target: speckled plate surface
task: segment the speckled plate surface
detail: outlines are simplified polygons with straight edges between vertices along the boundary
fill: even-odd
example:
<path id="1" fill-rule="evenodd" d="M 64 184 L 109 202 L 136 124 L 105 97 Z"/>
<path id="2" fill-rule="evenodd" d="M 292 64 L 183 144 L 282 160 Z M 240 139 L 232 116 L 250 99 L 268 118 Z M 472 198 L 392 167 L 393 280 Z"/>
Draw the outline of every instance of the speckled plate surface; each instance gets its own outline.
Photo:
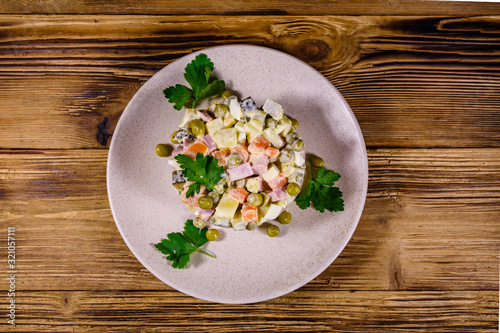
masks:
<path id="1" fill-rule="evenodd" d="M 203 300 L 222 303 L 251 303 L 272 299 L 296 290 L 316 277 L 328 267 L 345 247 L 358 224 L 366 198 L 368 178 L 368 166 L 365 144 L 358 124 L 349 106 L 334 86 L 317 71 L 305 63 L 287 54 L 271 49 L 254 46 L 233 45 L 210 48 L 180 58 L 158 72 L 133 97 L 120 118 L 110 146 L 107 169 L 107 185 L 111 209 L 118 228 L 126 244 L 141 263 L 160 280 L 181 292 Z M 265 230 L 237 231 L 223 228 L 218 242 L 208 242 L 203 249 L 216 255 L 216 259 L 197 253 L 193 254 L 187 269 L 173 269 L 163 255 L 153 246 L 171 232 L 182 231 L 185 221 L 193 216 L 181 202 L 171 182 L 171 169 L 166 160 L 155 155 L 156 143 L 168 143 L 171 134 L 181 121 L 183 113 L 176 111 L 163 95 L 163 88 L 179 83 L 186 84 L 183 75 L 185 66 L 200 52 L 206 53 L 215 65 L 214 76 L 225 81 L 228 88 L 236 92 L 243 98 L 250 96 L 261 106 L 268 97 L 283 105 L 286 114 L 298 120 L 300 125 L 298 130 L 304 140 L 307 151 L 324 157 L 326 167 L 341 173 L 341 178 L 336 184 L 343 191 L 346 211 L 334 213 L 320 213 L 310 208 L 302 211 L 293 202 L 288 209 L 292 214 L 292 224 L 281 226 L 280 236 L 273 238 L 267 237 Z"/>

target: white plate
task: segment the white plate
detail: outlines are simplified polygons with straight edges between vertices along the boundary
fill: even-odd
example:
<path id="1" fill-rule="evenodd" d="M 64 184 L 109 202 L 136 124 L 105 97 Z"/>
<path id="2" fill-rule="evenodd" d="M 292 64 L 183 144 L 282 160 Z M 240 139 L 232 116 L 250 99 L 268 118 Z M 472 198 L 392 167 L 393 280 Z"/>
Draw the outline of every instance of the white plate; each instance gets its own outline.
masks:
<path id="1" fill-rule="evenodd" d="M 316 70 L 300 60 L 279 51 L 255 46 L 233 45 L 210 48 L 180 58 L 158 72 L 137 92 L 123 112 L 113 136 L 109 152 L 107 171 L 107 185 L 111 209 L 119 231 L 131 251 L 146 268 L 163 282 L 184 293 L 203 300 L 222 303 L 252 303 L 275 298 L 295 290 L 312 280 L 328 267 L 348 243 L 359 221 L 367 194 L 368 166 L 365 145 L 361 131 L 354 115 L 345 100 L 333 85 Z M 182 231 L 185 221 L 194 216 L 180 201 L 176 191 L 171 184 L 171 169 L 166 160 L 155 155 L 156 143 L 168 143 L 171 134 L 181 121 L 183 114 L 175 110 L 163 95 L 163 88 L 179 83 L 188 85 L 183 76 L 185 66 L 200 52 L 206 53 L 215 65 L 214 76 L 225 81 L 228 88 L 238 93 L 241 98 L 251 96 L 259 106 L 269 97 L 283 105 L 286 113 L 300 122 L 299 132 L 303 138 L 307 151 L 323 157 L 326 167 L 341 174 L 341 178 L 336 184 L 343 192 L 345 211 L 320 213 L 311 208 L 302 211 L 293 202 L 288 209 L 292 214 L 292 223 L 282 226 L 279 237 L 269 238 L 263 230 L 245 231 L 222 230 L 220 240 L 206 244 L 203 249 L 216 255 L 216 260 L 197 252 L 193 254 L 187 269 L 175 269 L 153 245 L 171 232 Z"/>

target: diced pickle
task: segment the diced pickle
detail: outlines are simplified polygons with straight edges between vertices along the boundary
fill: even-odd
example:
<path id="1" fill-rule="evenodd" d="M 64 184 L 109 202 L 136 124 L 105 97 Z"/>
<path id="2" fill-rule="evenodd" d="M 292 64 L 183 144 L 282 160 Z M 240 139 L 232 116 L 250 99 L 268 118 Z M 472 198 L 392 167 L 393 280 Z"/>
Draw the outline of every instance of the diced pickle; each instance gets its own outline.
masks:
<path id="1" fill-rule="evenodd" d="M 248 97 L 240 102 L 241 109 L 245 112 L 249 112 L 255 110 L 257 107 L 255 102 L 254 101 L 251 97 Z"/>
<path id="2" fill-rule="evenodd" d="M 280 162 L 284 163 L 288 163 L 291 162 L 294 157 L 294 156 L 293 152 L 289 149 L 288 148 L 284 148 L 280 153 L 279 158 Z"/>
<path id="3" fill-rule="evenodd" d="M 172 182 L 173 184 L 180 183 L 184 183 L 186 182 L 186 178 L 184 174 L 183 174 L 181 170 L 177 170 L 172 172 Z"/>

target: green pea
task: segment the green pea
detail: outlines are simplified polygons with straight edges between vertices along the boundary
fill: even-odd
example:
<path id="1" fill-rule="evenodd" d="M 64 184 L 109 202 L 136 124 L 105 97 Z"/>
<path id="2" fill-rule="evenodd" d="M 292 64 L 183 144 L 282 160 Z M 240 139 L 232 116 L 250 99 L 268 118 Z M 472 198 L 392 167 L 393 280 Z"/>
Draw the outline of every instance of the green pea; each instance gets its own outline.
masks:
<path id="1" fill-rule="evenodd" d="M 296 119 L 292 118 L 291 117 L 292 126 L 295 128 L 293 129 L 297 129 L 299 127 L 299 123 Z"/>
<path id="2" fill-rule="evenodd" d="M 300 185 L 299 185 L 296 183 L 292 182 L 288 184 L 287 188 L 287 192 L 290 196 L 294 196 L 298 195 L 301 189 Z"/>
<path id="3" fill-rule="evenodd" d="M 323 167 L 324 165 L 324 161 L 323 159 L 319 157 L 314 156 L 310 158 L 311 163 L 316 167 Z"/>
<path id="4" fill-rule="evenodd" d="M 172 143 L 177 144 L 179 144 L 179 142 L 175 137 L 178 133 L 180 131 L 176 131 L 172 133 L 171 138 L 170 138 Z"/>
<path id="5" fill-rule="evenodd" d="M 216 229 L 208 229 L 206 233 L 206 238 L 210 241 L 216 241 L 219 237 L 219 231 Z"/>
<path id="6" fill-rule="evenodd" d="M 203 196 L 198 199 L 198 204 L 200 208 L 205 209 L 211 209 L 213 205 L 213 201 L 212 197 L 207 195 L 208 196 Z"/>
<path id="7" fill-rule="evenodd" d="M 194 119 L 196 120 L 192 120 L 189 124 L 191 131 L 195 136 L 199 137 L 204 135 L 205 133 L 205 125 L 202 120 L 198 119 Z"/>
<path id="8" fill-rule="evenodd" d="M 247 199 L 248 204 L 249 204 L 252 206 L 257 207 L 261 205 L 263 201 L 262 197 L 260 194 L 256 193 L 250 193 Z"/>
<path id="9" fill-rule="evenodd" d="M 266 121 L 266 127 L 269 128 L 275 128 L 277 125 L 277 121 L 275 119 L 271 118 L 267 118 Z"/>
<path id="10" fill-rule="evenodd" d="M 217 104 L 214 111 L 216 117 L 221 117 L 225 115 L 229 110 L 229 107 L 227 105 L 223 104 Z"/>
<path id="11" fill-rule="evenodd" d="M 292 216 L 291 213 L 284 211 L 279 215 L 277 219 L 279 223 L 284 224 L 289 224 L 291 221 Z"/>
<path id="12" fill-rule="evenodd" d="M 265 206 L 270 202 L 270 198 L 265 192 L 261 192 L 259 193 L 262 197 L 262 202 L 261 206 Z"/>
<path id="13" fill-rule="evenodd" d="M 267 231 L 268 236 L 273 237 L 278 236 L 280 232 L 280 231 L 279 227 L 275 226 L 276 225 L 269 224 L 266 231 Z"/>
<path id="14" fill-rule="evenodd" d="M 234 95 L 232 91 L 228 90 L 225 90 L 223 94 L 222 95 L 223 98 L 226 99 L 233 95 Z"/>
<path id="15" fill-rule="evenodd" d="M 209 196 L 212 198 L 213 202 L 213 204 L 217 204 L 218 203 L 220 199 L 220 195 L 215 191 L 212 191 L 208 193 L 208 197 Z"/>
<path id="16" fill-rule="evenodd" d="M 163 157 L 168 156 L 169 152 L 169 147 L 167 145 L 163 144 L 157 144 L 156 147 L 156 154 L 161 157 Z"/>
<path id="17" fill-rule="evenodd" d="M 241 155 L 240 154 L 235 152 L 236 153 L 231 153 L 226 159 L 228 166 L 235 166 L 239 165 L 242 161 Z"/>
<path id="18" fill-rule="evenodd" d="M 206 222 L 202 219 L 200 217 L 196 217 L 194 221 L 193 220 L 193 225 L 198 228 L 200 228 L 200 229 L 205 227 L 206 226 Z"/>
<path id="19" fill-rule="evenodd" d="M 304 148 L 304 144 L 303 140 L 299 139 L 298 139 L 292 143 L 291 147 L 296 151 L 302 151 Z"/>

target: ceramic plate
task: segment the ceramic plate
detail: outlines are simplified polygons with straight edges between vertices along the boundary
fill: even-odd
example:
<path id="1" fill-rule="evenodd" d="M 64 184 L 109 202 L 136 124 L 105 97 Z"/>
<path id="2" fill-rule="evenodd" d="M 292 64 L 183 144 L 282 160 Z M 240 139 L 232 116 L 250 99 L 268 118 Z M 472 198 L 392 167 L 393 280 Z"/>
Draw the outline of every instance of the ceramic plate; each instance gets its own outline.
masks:
<path id="1" fill-rule="evenodd" d="M 124 111 L 115 130 L 109 152 L 107 171 L 107 185 L 111 209 L 118 228 L 126 244 L 141 263 L 160 280 L 181 292 L 203 300 L 222 303 L 252 303 L 275 298 L 293 291 L 311 281 L 330 265 L 347 244 L 357 225 L 362 212 L 367 192 L 368 172 L 366 149 L 360 128 L 349 106 L 334 86 L 316 70 L 300 60 L 279 51 L 255 46 L 232 45 L 209 48 L 180 58 L 161 70 L 143 85 L 132 99 Z M 307 151 L 323 157 L 327 167 L 341 173 L 341 179 L 335 184 L 344 192 L 345 212 L 319 213 L 311 208 L 302 211 L 293 202 L 287 210 L 292 214 L 292 223 L 281 226 L 281 234 L 276 238 L 267 237 L 265 230 L 243 231 L 221 228 L 221 236 L 217 242 L 209 242 L 202 248 L 218 257 L 214 259 L 199 253 L 193 254 L 187 269 L 175 269 L 153 245 L 172 232 L 182 231 L 186 220 L 195 217 L 181 202 L 171 182 L 171 169 L 166 160 L 155 155 L 156 143 L 168 143 L 171 133 L 175 131 L 183 116 L 182 112 L 176 111 L 163 95 L 163 88 L 179 83 L 186 84 L 183 75 L 185 66 L 200 52 L 206 53 L 215 65 L 214 77 L 225 80 L 227 88 L 233 90 L 242 98 L 250 96 L 261 106 L 268 97 L 283 105 L 286 114 L 298 120 L 300 124 L 298 130 L 304 140 Z"/>

